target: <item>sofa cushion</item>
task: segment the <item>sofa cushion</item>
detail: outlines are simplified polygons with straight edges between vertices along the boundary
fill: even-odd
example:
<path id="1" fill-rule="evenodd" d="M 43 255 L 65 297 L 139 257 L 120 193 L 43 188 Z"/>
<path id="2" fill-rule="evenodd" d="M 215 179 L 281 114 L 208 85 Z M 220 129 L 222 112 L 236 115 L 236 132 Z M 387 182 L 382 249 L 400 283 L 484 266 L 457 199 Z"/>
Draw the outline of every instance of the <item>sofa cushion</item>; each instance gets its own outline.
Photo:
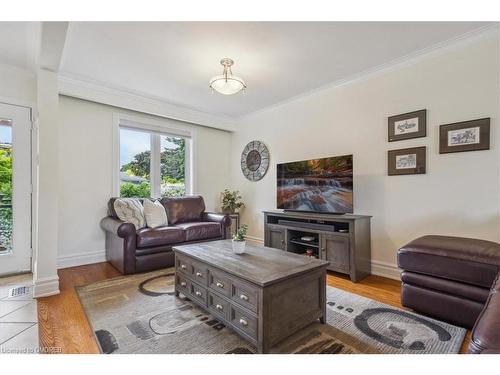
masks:
<path id="1" fill-rule="evenodd" d="M 220 223 L 210 222 L 195 222 L 191 223 L 187 223 L 177 224 L 176 227 L 184 230 L 185 237 L 185 241 L 197 241 L 206 239 L 210 239 L 222 236 L 222 229 Z"/>
<path id="2" fill-rule="evenodd" d="M 500 269 L 500 244 L 494 242 L 468 238 L 441 236 L 430 235 L 418 238 L 404 246 L 398 251 L 398 265 L 400 269 L 424 274 L 462 282 L 489 288 L 495 279 L 497 273 Z"/>
<path id="3" fill-rule="evenodd" d="M 171 198 L 163 198 L 159 201 L 164 205 L 167 214 L 168 222 L 173 225 L 174 224 L 190 222 L 196 221 L 200 221 L 205 208 L 204 199 L 200 196 L 185 196 L 187 197 Z"/>
<path id="4" fill-rule="evenodd" d="M 136 258 L 136 259 L 143 256 L 148 255 L 168 253 L 172 253 L 173 252 L 172 247 L 176 244 L 170 244 L 168 245 L 160 246 L 145 248 L 136 248 L 135 252 Z"/>
<path id="5" fill-rule="evenodd" d="M 144 248 L 158 246 L 162 246 L 166 245 L 175 244 L 185 241 L 184 232 L 181 228 L 167 226 L 152 228 L 147 228 L 141 229 L 137 231 L 137 248 Z"/>

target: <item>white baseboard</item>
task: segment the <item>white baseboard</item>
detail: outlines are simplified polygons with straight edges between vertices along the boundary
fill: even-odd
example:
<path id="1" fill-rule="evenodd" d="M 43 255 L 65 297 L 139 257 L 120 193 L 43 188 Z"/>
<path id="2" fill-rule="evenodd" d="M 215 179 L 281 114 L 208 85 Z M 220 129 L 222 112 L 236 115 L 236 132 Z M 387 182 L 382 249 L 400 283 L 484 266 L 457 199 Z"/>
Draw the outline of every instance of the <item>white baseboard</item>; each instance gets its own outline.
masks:
<path id="1" fill-rule="evenodd" d="M 246 238 L 247 241 L 251 243 L 254 243 L 258 245 L 262 245 L 264 244 L 264 240 L 261 238 L 250 236 L 247 235 Z"/>
<path id="2" fill-rule="evenodd" d="M 58 269 L 78 266 L 96 263 L 104 262 L 106 261 L 105 250 L 98 250 L 100 251 L 85 252 L 68 255 L 59 256 L 57 260 L 58 264 Z"/>
<path id="3" fill-rule="evenodd" d="M 400 275 L 400 271 L 396 265 L 391 263 L 374 260 L 371 261 L 371 274 L 384 277 L 391 279 L 397 280 L 401 280 Z"/>
<path id="4" fill-rule="evenodd" d="M 371 273 L 374 275 L 380 276 L 396 280 L 400 280 L 400 271 L 396 265 L 391 263 L 374 260 L 371 260 Z M 257 244 L 258 245 L 263 245 L 265 241 L 261 238 L 247 235 L 246 237 L 248 242 Z"/>
<path id="5" fill-rule="evenodd" d="M 36 298 L 45 297 L 55 295 L 60 293 L 59 288 L 59 279 L 57 275 L 53 275 L 55 276 L 46 277 L 38 279 L 33 279 L 33 297 Z"/>

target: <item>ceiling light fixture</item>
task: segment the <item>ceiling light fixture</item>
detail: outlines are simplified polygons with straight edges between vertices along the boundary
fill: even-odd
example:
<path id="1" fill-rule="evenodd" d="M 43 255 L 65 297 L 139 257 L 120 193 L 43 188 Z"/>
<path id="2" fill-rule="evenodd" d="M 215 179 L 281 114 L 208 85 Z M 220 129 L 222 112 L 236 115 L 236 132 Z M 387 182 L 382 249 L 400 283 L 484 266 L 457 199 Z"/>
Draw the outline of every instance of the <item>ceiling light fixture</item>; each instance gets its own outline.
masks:
<path id="1" fill-rule="evenodd" d="M 241 90 L 245 91 L 246 87 L 247 87 L 243 79 L 239 77 L 232 74 L 231 66 L 235 63 L 231 58 L 224 58 L 219 62 L 223 67 L 223 74 L 213 77 L 210 81 L 210 87 L 213 93 L 214 90 L 224 95 L 232 95 L 237 93 L 241 91 Z"/>

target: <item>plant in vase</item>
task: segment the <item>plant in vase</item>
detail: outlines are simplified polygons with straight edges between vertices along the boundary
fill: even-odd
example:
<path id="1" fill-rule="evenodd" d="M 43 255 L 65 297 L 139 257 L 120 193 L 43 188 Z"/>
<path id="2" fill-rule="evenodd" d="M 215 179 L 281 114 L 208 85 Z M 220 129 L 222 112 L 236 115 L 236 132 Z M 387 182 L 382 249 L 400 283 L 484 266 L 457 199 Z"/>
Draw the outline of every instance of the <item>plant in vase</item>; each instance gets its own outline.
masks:
<path id="1" fill-rule="evenodd" d="M 233 214 L 238 209 L 244 206 L 244 203 L 242 202 L 242 198 L 238 191 L 232 191 L 232 192 L 227 189 L 226 188 L 222 194 L 221 192 L 221 203 L 222 211 L 227 214 Z"/>
<path id="2" fill-rule="evenodd" d="M 245 240 L 247 232 L 248 226 L 244 224 L 238 229 L 233 237 L 232 242 L 233 252 L 237 254 L 241 254 L 245 252 L 246 240 Z"/>

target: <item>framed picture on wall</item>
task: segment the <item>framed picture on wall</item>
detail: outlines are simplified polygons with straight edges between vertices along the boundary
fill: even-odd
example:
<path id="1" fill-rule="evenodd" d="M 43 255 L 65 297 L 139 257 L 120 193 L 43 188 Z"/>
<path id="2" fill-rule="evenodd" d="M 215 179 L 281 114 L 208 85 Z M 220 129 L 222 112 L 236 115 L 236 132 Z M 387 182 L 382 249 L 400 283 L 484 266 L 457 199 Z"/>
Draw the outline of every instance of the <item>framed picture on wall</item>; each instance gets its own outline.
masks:
<path id="1" fill-rule="evenodd" d="M 391 176 L 398 175 L 421 174 L 426 174 L 426 147 L 415 147 L 413 148 L 409 148 L 393 150 L 388 150 L 388 175 Z"/>
<path id="2" fill-rule="evenodd" d="M 390 142 L 403 140 L 424 137 L 426 136 L 426 109 L 416 111 L 399 115 L 388 117 L 388 141 Z"/>
<path id="3" fill-rule="evenodd" d="M 447 153 L 484 150 L 488 150 L 490 147 L 490 118 L 484 118 L 480 119 L 442 125 L 440 127 L 440 148 L 439 150 L 440 154 Z"/>

